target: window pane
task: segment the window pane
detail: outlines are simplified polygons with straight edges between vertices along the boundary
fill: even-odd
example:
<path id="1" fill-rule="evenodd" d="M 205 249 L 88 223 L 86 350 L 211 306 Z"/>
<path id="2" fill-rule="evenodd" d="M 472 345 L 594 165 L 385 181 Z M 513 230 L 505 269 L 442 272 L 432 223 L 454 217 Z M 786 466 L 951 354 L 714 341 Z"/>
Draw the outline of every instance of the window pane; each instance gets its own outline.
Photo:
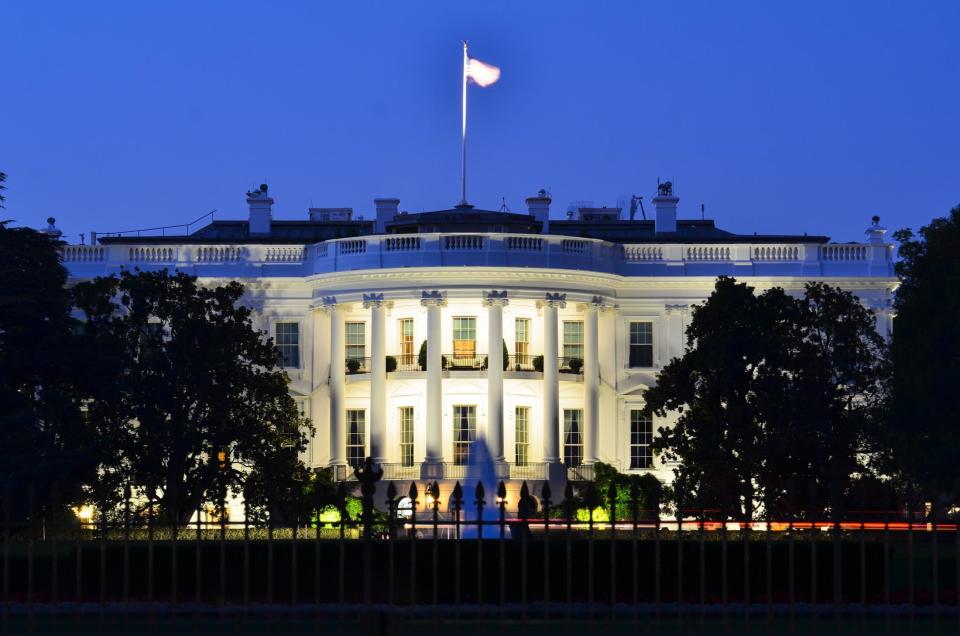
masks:
<path id="1" fill-rule="evenodd" d="M 410 467 L 414 465 L 414 407 L 400 407 L 400 436 L 401 464 L 406 467 Z"/>
<path id="2" fill-rule="evenodd" d="M 529 459 L 529 407 L 516 407 L 515 414 L 515 444 L 516 448 L 515 457 L 515 461 L 518 466 L 527 466 Z"/>
<path id="3" fill-rule="evenodd" d="M 299 324 L 295 322 L 275 323 L 275 341 L 281 355 L 281 363 L 283 367 L 294 368 L 299 367 Z"/>
<path id="4" fill-rule="evenodd" d="M 365 456 L 365 410 L 361 409 L 347 409 L 346 414 L 347 436 L 347 461 L 349 465 L 356 468 L 363 464 Z"/>
<path id="5" fill-rule="evenodd" d="M 629 367 L 653 367 L 653 322 L 630 322 Z"/>
<path id="6" fill-rule="evenodd" d="M 530 338 L 529 327 L 530 323 L 529 319 L 515 319 L 515 354 L 518 364 L 525 364 L 528 362 L 527 358 L 529 354 L 529 336 Z"/>
<path id="7" fill-rule="evenodd" d="M 653 453 L 652 449 L 653 435 L 653 425 L 652 418 L 644 416 L 642 411 L 638 409 L 630 410 L 630 442 L 631 462 L 630 467 L 636 469 L 653 468 Z"/>
<path id="8" fill-rule="evenodd" d="M 400 332 L 400 354 L 401 358 L 400 363 L 403 365 L 410 365 L 414 363 L 414 323 L 412 318 L 399 320 Z"/>
<path id="9" fill-rule="evenodd" d="M 476 354 L 476 317 L 453 317 L 453 344 L 454 348 L 453 353 L 455 358 L 473 358 Z"/>
<path id="10" fill-rule="evenodd" d="M 454 442 L 454 463 L 457 465 L 465 465 L 469 462 L 469 458 L 471 446 L 476 437 L 476 420 L 475 416 L 476 410 L 476 406 L 453 406 L 453 414 L 454 420 L 453 424 Z"/>
<path id="11" fill-rule="evenodd" d="M 347 322 L 345 325 L 345 351 L 346 359 L 362 359 L 366 356 L 365 349 L 365 322 Z"/>
<path id="12" fill-rule="evenodd" d="M 573 358 L 583 359 L 583 321 L 565 321 L 563 324 L 563 357 L 568 359 Z"/>
<path id="13" fill-rule="evenodd" d="M 575 467 L 581 465 L 583 460 L 583 440 L 582 436 L 583 430 L 583 411 L 579 409 L 568 409 L 564 411 L 564 464 Z"/>

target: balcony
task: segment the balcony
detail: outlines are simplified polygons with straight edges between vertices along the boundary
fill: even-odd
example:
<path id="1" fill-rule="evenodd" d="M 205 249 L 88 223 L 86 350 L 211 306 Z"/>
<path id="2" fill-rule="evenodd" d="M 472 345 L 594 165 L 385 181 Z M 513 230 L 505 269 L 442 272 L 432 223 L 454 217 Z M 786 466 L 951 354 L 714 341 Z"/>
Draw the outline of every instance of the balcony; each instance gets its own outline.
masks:
<path id="1" fill-rule="evenodd" d="M 583 359 L 580 357 L 560 357 L 558 360 L 558 371 L 561 373 L 565 373 L 581 375 L 583 374 Z"/>
<path id="2" fill-rule="evenodd" d="M 422 371 L 423 369 L 420 364 L 419 357 L 418 355 L 408 354 L 399 354 L 397 355 L 388 356 L 387 369 L 388 372 L 397 371 Z M 389 360 L 391 357 L 396 363 L 395 367 L 391 369 L 392 365 Z"/>
<path id="3" fill-rule="evenodd" d="M 348 357 L 345 361 L 345 370 L 347 375 L 370 373 L 372 369 L 371 361 L 371 357 Z"/>
<path id="4" fill-rule="evenodd" d="M 421 475 L 420 463 L 418 462 L 409 465 L 405 465 L 401 463 L 385 463 L 380 465 L 383 471 L 383 475 L 382 479 L 387 480 L 419 480 Z"/>
<path id="5" fill-rule="evenodd" d="M 521 354 L 523 355 L 509 355 L 505 370 L 521 372 L 543 372 L 543 355 L 537 355 Z"/>
<path id="6" fill-rule="evenodd" d="M 595 465 L 580 464 L 575 466 L 567 465 L 567 480 L 573 482 L 587 482 L 595 480 Z"/>
<path id="7" fill-rule="evenodd" d="M 487 369 L 487 363 L 488 356 L 485 354 L 474 355 L 454 354 L 443 354 L 443 368 L 450 371 L 459 371 L 482 370 Z"/>
<path id="8" fill-rule="evenodd" d="M 524 464 L 508 463 L 494 464 L 496 481 L 505 480 L 530 481 L 547 480 L 547 464 L 542 462 L 529 462 Z M 410 465 L 394 462 L 380 464 L 383 474 L 382 480 L 411 481 L 420 481 L 422 475 L 420 461 Z M 465 487 L 469 465 L 447 462 L 442 465 L 441 470 L 430 476 L 429 480 L 457 480 Z M 350 465 L 332 466 L 334 481 L 357 481 L 353 468 Z M 568 469 L 569 479 L 577 481 L 589 481 L 593 476 L 592 466 L 581 466 Z M 469 485 L 475 488 L 475 483 Z"/>

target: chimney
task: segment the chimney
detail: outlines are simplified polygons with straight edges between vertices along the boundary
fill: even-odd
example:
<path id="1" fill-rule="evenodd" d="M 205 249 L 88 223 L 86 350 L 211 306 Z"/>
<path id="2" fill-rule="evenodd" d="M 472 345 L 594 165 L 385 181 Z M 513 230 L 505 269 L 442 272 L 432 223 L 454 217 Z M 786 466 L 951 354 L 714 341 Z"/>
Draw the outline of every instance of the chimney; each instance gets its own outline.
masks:
<path id="1" fill-rule="evenodd" d="M 249 231 L 250 235 L 268 235 L 271 230 L 271 208 L 274 201 L 268 194 L 268 188 L 267 184 L 261 184 L 258 190 L 250 191 L 246 193 L 246 199 L 249 206 Z"/>
<path id="2" fill-rule="evenodd" d="M 536 196 L 527 198 L 526 203 L 529 215 L 542 224 L 541 234 L 549 234 L 549 207 L 552 199 L 546 191 L 541 189 Z"/>
<path id="3" fill-rule="evenodd" d="M 652 199 L 655 209 L 655 231 L 657 234 L 664 233 L 676 233 L 677 229 L 677 205 L 679 198 L 674 196 L 671 182 L 668 181 L 663 183 L 658 183 L 658 191 L 656 196 Z"/>
<path id="4" fill-rule="evenodd" d="M 875 215 L 872 218 L 871 226 L 865 232 L 868 237 L 869 243 L 875 245 L 884 245 L 884 236 L 888 230 L 880 225 L 880 217 Z"/>
<path id="5" fill-rule="evenodd" d="M 376 221 L 375 230 L 377 234 L 385 234 L 385 223 L 391 221 L 398 215 L 399 199 L 395 198 L 378 198 L 374 200 L 376 212 Z"/>

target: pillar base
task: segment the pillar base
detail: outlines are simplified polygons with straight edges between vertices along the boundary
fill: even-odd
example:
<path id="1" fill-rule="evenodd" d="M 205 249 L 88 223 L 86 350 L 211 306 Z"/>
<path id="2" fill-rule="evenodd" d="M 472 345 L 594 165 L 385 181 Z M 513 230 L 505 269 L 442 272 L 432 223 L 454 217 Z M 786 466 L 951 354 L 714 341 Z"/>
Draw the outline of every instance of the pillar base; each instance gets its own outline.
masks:
<path id="1" fill-rule="evenodd" d="M 567 482 L 567 466 L 561 462 L 551 462 L 546 464 L 546 481 L 550 485 L 552 505 L 556 505 L 564 499 L 564 493 Z"/>

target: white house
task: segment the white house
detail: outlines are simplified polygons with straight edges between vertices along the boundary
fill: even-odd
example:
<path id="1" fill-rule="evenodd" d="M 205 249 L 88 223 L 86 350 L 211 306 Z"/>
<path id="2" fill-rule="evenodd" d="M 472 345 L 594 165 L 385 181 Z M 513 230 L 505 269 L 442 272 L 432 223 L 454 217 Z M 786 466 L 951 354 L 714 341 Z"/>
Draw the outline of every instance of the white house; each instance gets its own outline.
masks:
<path id="1" fill-rule="evenodd" d="M 549 219 L 550 197 L 543 191 L 527 200 L 528 214 L 476 210 L 469 206 L 427 213 L 400 212 L 398 199 L 376 199 L 373 220 L 357 219 L 348 208 L 312 208 L 306 221 L 273 221 L 267 186 L 247 194 L 248 220 L 216 221 L 186 236 L 101 236 L 90 244 L 66 246 L 63 259 L 74 281 L 127 269 L 179 269 L 211 283 L 235 279 L 245 285 L 261 328 L 277 340 L 291 381 L 290 390 L 317 429 L 305 459 L 309 465 L 334 467 L 338 479 L 352 479 L 351 465 L 371 455 L 404 493 L 410 481 L 438 480 L 444 493 L 463 477 L 471 443 L 481 435 L 488 441 L 498 472 L 514 492 L 525 479 L 534 493 L 549 479 L 557 501 L 565 480 L 589 478 L 596 461 L 608 462 L 625 472 L 650 472 L 668 481 L 672 470 L 651 452 L 651 441 L 663 422 L 642 417 L 642 391 L 655 382 L 657 372 L 682 350 L 691 307 L 708 297 L 719 274 L 733 275 L 761 290 L 775 286 L 799 293 L 806 281 L 823 281 L 855 292 L 876 314 L 879 331 L 889 334 L 894 277 L 892 248 L 875 218 L 864 243 L 833 243 L 825 236 L 766 236 L 734 234 L 717 228 L 712 220 L 681 220 L 670 184 L 662 184 L 653 200 L 655 220 L 623 219 L 620 208 L 581 208 L 564 220 Z"/>

